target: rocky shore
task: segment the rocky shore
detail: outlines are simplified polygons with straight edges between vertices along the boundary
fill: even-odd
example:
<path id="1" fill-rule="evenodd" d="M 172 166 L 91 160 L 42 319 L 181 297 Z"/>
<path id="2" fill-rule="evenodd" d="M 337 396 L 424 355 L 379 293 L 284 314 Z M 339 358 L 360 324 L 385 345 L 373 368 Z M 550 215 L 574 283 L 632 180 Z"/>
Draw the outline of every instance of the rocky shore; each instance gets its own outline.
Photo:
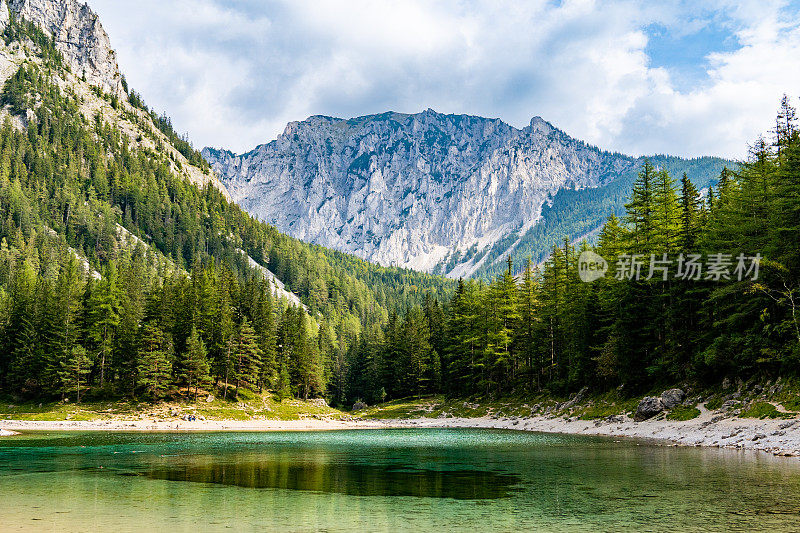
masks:
<path id="1" fill-rule="evenodd" d="M 636 422 L 633 417 L 619 415 L 595 420 L 584 420 L 560 416 L 457 418 L 420 418 L 393 420 L 377 420 L 318 418 L 308 418 L 300 420 L 259 420 L 237 421 L 231 420 L 175 421 L 137 420 L 89 421 L 3 421 L 2 436 L 33 430 L 58 431 L 151 431 L 174 432 L 209 431 L 306 431 L 395 428 L 490 428 L 568 434 L 637 438 L 673 445 L 719 447 L 760 451 L 780 456 L 800 457 L 800 419 L 757 419 L 726 416 L 699 406 L 701 413 L 698 417 L 682 422 L 659 417 Z"/>
<path id="2" fill-rule="evenodd" d="M 579 420 L 575 418 L 551 417 L 469 418 L 419 419 L 391 421 L 391 425 L 398 427 L 444 427 L 509 429 L 553 433 L 635 438 L 653 440 L 672 445 L 718 447 L 761 451 L 781 456 L 800 457 L 800 420 L 766 419 L 762 420 L 728 417 L 701 408 L 701 415 L 691 420 L 675 421 L 664 419 L 651 419 L 638 422 L 631 417 L 619 415 L 597 420 Z"/>

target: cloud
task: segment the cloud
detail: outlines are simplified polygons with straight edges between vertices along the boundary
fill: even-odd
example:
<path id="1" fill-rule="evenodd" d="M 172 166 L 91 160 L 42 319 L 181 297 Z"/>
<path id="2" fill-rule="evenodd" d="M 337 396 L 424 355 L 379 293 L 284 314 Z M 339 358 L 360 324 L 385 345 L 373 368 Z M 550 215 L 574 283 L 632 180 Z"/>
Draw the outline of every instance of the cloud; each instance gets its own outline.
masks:
<path id="1" fill-rule="evenodd" d="M 224 146 L 240 152 L 275 138 L 288 122 L 319 114 L 347 117 L 387 111 L 417 112 L 429 107 L 448 113 L 466 113 L 501 118 L 516 126 L 525 126 L 533 115 L 541 115 L 572 135 L 602 147 L 633 154 L 666 153 L 689 156 L 708 154 L 743 157 L 748 143 L 769 128 L 781 94 L 800 88 L 800 69 L 795 68 L 800 46 L 798 6 L 779 2 L 636 2 L 625 0 L 594 0 L 469 2 L 465 0 L 284 0 L 194 0 L 119 2 L 112 0 L 90 0 L 118 51 L 120 64 L 130 83 L 154 108 L 168 112 L 179 131 L 187 131 L 196 145 Z"/>

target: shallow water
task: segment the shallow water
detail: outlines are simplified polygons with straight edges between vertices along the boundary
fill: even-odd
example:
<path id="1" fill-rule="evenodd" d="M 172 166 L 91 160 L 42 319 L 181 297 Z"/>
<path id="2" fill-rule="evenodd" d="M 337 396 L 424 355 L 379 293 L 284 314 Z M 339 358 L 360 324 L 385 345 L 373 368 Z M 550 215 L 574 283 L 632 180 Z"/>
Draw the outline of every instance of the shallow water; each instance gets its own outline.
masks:
<path id="1" fill-rule="evenodd" d="M 119 433 L 34 433 L 0 440 L 0 530 L 5 531 L 316 531 L 530 531 L 800 531 L 800 460 L 732 450 L 663 447 L 630 441 L 491 430 L 405 430 L 310 432 L 167 434 Z"/>

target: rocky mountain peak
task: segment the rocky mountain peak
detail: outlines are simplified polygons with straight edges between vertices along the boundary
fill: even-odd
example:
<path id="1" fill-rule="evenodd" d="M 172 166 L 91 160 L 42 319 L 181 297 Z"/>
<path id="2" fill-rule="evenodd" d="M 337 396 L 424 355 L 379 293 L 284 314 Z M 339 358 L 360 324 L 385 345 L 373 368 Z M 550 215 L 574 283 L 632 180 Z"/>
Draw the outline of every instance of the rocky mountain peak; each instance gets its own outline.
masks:
<path id="1" fill-rule="evenodd" d="M 109 38 L 96 15 L 87 4 L 72 0 L 0 0 L 0 26 L 5 26 L 11 16 L 24 19 L 34 23 L 55 40 L 56 48 L 60 51 L 70 68 L 77 76 L 85 78 L 88 83 L 98 86 L 108 93 L 123 95 L 122 77 L 117 63 L 115 51 L 111 47 Z"/>
<path id="2" fill-rule="evenodd" d="M 527 129 L 529 131 L 532 133 L 537 133 L 543 135 L 548 135 L 556 130 L 551 124 L 539 116 L 536 116 L 531 119 L 530 124 Z"/>
<path id="3" fill-rule="evenodd" d="M 500 120 L 467 115 L 442 114 L 429 109 L 415 114 L 390 112 L 347 119 L 313 116 L 304 121 L 290 123 L 277 139 L 238 157 L 226 151 L 205 149 L 204 153 L 236 201 L 252 214 L 299 238 L 361 256 L 372 261 L 458 276 L 471 274 L 480 267 L 487 251 L 497 244 L 512 250 L 516 236 L 530 229 L 540 217 L 542 207 L 561 189 L 597 187 L 610 181 L 617 170 L 634 164 L 629 158 L 610 155 L 572 139 L 538 117 L 529 128 L 518 129 Z"/>

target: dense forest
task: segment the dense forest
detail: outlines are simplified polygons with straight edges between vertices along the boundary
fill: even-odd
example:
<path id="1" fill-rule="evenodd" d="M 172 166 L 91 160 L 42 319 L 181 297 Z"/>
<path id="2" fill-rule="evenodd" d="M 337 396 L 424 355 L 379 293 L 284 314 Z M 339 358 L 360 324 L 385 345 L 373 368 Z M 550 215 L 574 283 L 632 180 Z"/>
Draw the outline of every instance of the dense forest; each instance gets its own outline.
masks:
<path id="1" fill-rule="evenodd" d="M 200 188 L 176 175 L 168 149 L 142 147 L 98 114 L 90 121 L 80 111 L 81 97 L 53 81 L 65 69 L 52 41 L 33 25 L 14 21 L 6 28 L 5 40 L 23 40 L 39 53 L 5 83 L 0 102 L 18 120 L 6 119 L 0 132 L 0 391 L 22 398 L 137 395 L 154 398 L 173 393 L 177 387 L 227 382 L 231 387 L 273 388 L 285 394 L 320 395 L 344 382 L 344 355 L 367 328 L 383 327 L 390 313 L 421 303 L 427 292 L 442 297 L 455 283 L 442 278 L 395 268 L 385 268 L 289 238 L 246 214 L 212 186 Z M 305 304 L 295 308 L 275 299 L 260 270 L 252 268 L 247 256 L 273 271 Z M 132 90 L 129 104 L 95 90 L 116 109 L 144 109 L 171 142 L 177 137 L 169 121 L 148 110 Z M 181 145 L 188 157 L 197 153 Z"/>
<path id="2" fill-rule="evenodd" d="M 631 193 L 638 174 L 639 165 L 634 165 L 631 170 L 622 172 L 611 182 L 602 187 L 577 189 L 560 189 L 550 202 L 543 205 L 540 221 L 523 234 L 513 233 L 494 244 L 488 252 L 482 265 L 473 276 L 488 280 L 502 274 L 505 268 L 503 258 L 509 247 L 513 245 L 512 257 L 526 259 L 530 257 L 537 265 L 551 255 L 553 246 L 562 244 L 565 236 L 578 241 L 588 238 L 595 243 L 598 231 L 611 213 L 621 217 L 625 210 L 624 206 Z M 718 157 L 701 157 L 689 160 L 663 155 L 656 155 L 647 159 L 655 166 L 676 176 L 686 173 L 692 183 L 700 189 L 705 189 L 716 184 L 716 179 L 723 168 L 732 166 L 732 162 Z"/>
<path id="3" fill-rule="evenodd" d="M 684 174 L 678 183 L 666 170 L 646 162 L 639 173 L 622 216 L 610 215 L 595 246 L 564 240 L 538 269 L 529 260 L 520 274 L 509 259 L 505 271 L 489 283 L 461 280 L 453 297 L 443 305 L 431 297 L 401 316 L 392 315 L 386 328 L 373 337 L 365 336 L 352 351 L 352 393 L 370 401 L 427 393 L 443 393 L 456 397 L 522 394 L 545 390 L 561 394 L 587 387 L 598 391 L 620 386 L 627 394 L 642 393 L 656 387 L 686 382 L 714 385 L 726 377 L 797 375 L 800 358 L 800 247 L 800 141 L 793 108 L 785 97 L 777 118 L 773 143 L 757 140 L 745 165 L 721 171 L 717 186 L 702 194 Z M 589 284 L 579 278 L 579 258 L 585 250 L 599 254 L 610 266 L 606 275 Z"/>
<path id="4" fill-rule="evenodd" d="M 6 82 L 0 102 L 17 119 L 7 118 L 0 132 L 0 392 L 23 399 L 158 398 L 204 391 L 235 398 L 240 388 L 272 391 L 279 396 L 324 397 L 337 405 L 434 393 L 458 397 L 521 395 L 543 390 L 561 394 L 587 386 L 596 389 L 619 387 L 631 395 L 659 385 L 690 381 L 711 384 L 725 376 L 794 374 L 800 357 L 800 330 L 796 308 L 800 287 L 800 140 L 792 107 L 784 99 L 771 143 L 759 139 L 742 167 L 722 170 L 716 186 L 701 193 L 685 174 L 678 182 L 666 167 L 645 163 L 633 184 L 625 212 L 609 217 L 594 245 L 562 241 L 539 266 L 529 260 L 520 271 L 510 260 L 492 282 L 446 279 L 405 270 L 381 267 L 284 236 L 230 204 L 214 186 L 198 187 L 175 175 L 168 151 L 143 147 L 98 114 L 92 121 L 82 115 L 80 96 L 52 81 L 64 68 L 52 42 L 31 25 L 12 23 L 4 38 L 23 39 L 40 52 Z M 168 118 L 153 113 L 132 90 L 127 103 L 100 93 L 116 109 L 143 109 L 154 125 L 191 162 L 199 156 L 184 138 L 176 135 Z M 580 281 L 579 256 L 590 249 L 607 260 L 609 273 L 591 283 Z M 248 256 L 276 274 L 304 303 L 296 307 L 276 298 L 262 272 L 251 267 Z M 690 280 L 684 273 L 690 254 L 699 254 L 705 268 Z M 618 269 L 638 258 L 642 263 L 640 277 Z M 671 260 L 654 275 L 648 271 L 655 258 Z M 736 260 L 741 256 L 750 260 L 744 277 Z M 761 258 L 757 278 L 753 269 L 756 255 Z"/>

